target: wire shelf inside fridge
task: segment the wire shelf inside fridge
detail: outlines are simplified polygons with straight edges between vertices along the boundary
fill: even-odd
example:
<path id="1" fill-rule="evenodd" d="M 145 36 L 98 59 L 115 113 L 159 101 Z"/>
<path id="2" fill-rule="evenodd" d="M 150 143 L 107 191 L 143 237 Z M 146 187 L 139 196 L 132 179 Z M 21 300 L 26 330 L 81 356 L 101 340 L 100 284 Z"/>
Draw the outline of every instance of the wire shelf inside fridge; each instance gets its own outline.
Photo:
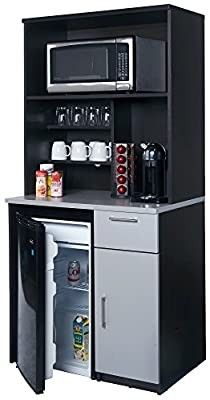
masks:
<path id="1" fill-rule="evenodd" d="M 86 291 L 88 292 L 89 290 L 89 285 L 87 281 L 82 281 L 78 282 L 78 283 L 74 285 L 70 284 L 69 285 L 65 285 L 64 288 L 65 289 L 73 290 Z"/>
<path id="2" fill-rule="evenodd" d="M 88 316 L 89 311 L 89 307 L 82 304 L 77 304 L 73 306 L 70 306 L 62 304 L 61 306 L 57 306 L 56 309 L 57 312 L 62 313 L 74 313 L 75 315 L 80 314 L 86 316 Z"/>

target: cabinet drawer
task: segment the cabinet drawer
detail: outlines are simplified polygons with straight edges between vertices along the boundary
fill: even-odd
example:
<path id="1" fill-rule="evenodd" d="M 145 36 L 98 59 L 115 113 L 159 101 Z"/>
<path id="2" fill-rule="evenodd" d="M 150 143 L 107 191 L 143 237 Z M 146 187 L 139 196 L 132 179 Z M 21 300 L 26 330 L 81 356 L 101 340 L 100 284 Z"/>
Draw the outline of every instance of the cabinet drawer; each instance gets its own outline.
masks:
<path id="1" fill-rule="evenodd" d="M 95 218 L 94 228 L 95 234 L 95 247 L 128 250 L 158 253 L 159 251 L 158 222 L 158 215 L 138 214 L 134 213 L 99 211 L 95 211 Z"/>

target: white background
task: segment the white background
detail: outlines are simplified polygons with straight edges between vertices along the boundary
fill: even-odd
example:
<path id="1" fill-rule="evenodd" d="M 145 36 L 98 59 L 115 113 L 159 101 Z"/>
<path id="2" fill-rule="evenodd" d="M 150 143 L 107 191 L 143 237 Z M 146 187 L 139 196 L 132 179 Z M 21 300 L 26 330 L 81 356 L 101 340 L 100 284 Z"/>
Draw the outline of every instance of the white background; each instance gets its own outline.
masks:
<path id="1" fill-rule="evenodd" d="M 120 8 L 155 5 L 161 4 L 161 0 L 157 1 L 108 0 L 104 2 L 96 0 L 89 1 L 39 0 L 32 1 L 28 0 L 9 1 L 3 0 L 1 4 L 0 45 L 0 159 L 1 166 L 0 179 L 0 389 L 1 397 L 29 399 L 35 398 L 34 394 L 24 381 L 14 364 L 8 364 L 9 354 L 9 311 L 8 306 L 9 302 L 8 257 L 8 229 L 7 206 L 4 202 L 4 198 L 23 194 L 23 26 L 20 19 L 33 17 Z M 136 400 L 140 398 L 149 400 L 156 397 L 152 393 L 106 383 L 99 383 L 86 378 L 61 372 L 55 371 L 53 379 L 47 382 L 44 397 L 51 400 L 63 396 L 69 399 L 87 398 L 91 397 L 103 399 L 111 397 Z M 208 397 L 210 373 L 209 361 L 206 361 L 165 393 L 162 397 L 166 399 L 186 398 L 197 398 Z M 206 172 L 209 168 L 209 156 L 210 142 L 208 133 L 209 129 L 209 69 L 210 71 L 208 37 L 210 37 L 210 2 L 205 0 L 177 1 L 174 4 L 206 15 L 206 133 Z M 206 266 L 208 283 L 209 248 L 208 244 L 209 232 L 208 222 L 209 218 L 208 201 L 207 202 L 206 213 L 207 251 Z M 206 193 L 208 197 L 210 179 L 206 183 Z M 209 324 L 207 318 L 207 338 L 209 329 Z M 207 307 L 209 302 L 209 298 L 207 294 Z"/>

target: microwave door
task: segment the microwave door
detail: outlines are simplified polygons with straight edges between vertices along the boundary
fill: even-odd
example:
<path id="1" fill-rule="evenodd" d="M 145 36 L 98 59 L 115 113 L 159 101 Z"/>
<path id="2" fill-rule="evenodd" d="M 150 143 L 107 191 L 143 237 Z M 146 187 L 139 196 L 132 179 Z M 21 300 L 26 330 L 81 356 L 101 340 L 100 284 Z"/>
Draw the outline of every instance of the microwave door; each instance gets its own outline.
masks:
<path id="1" fill-rule="evenodd" d="M 48 45 L 47 50 L 47 63 L 48 67 L 47 76 L 48 79 L 47 88 L 49 92 L 70 92 L 103 91 L 111 91 L 116 90 L 117 80 L 117 62 L 116 45 L 115 40 L 111 41 L 81 42 L 69 42 L 52 45 Z"/>

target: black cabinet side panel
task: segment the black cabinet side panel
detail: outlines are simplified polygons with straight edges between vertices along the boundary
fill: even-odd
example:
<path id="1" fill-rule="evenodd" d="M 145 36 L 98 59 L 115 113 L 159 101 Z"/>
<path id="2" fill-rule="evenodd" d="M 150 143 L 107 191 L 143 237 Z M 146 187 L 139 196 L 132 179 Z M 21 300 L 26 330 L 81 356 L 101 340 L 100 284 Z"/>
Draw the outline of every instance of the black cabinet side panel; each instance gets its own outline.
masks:
<path id="1" fill-rule="evenodd" d="M 9 326 L 10 332 L 10 362 L 17 362 L 17 281 L 18 277 L 17 268 L 17 234 L 16 217 L 15 206 L 9 204 L 9 277 L 10 299 L 10 328 Z"/>
<path id="2" fill-rule="evenodd" d="M 166 213 L 160 215 L 160 247 L 161 251 L 160 256 L 160 382 L 162 391 L 174 383 L 193 368 L 204 360 L 206 352 L 205 347 L 205 271 L 204 238 L 204 205 L 202 203 L 186 207 Z"/>
<path id="3" fill-rule="evenodd" d="M 174 9 L 169 12 L 169 47 L 171 64 L 169 67 L 169 76 L 171 76 L 171 81 L 169 85 L 169 94 L 170 98 L 169 107 L 169 124 L 170 148 L 169 155 L 170 177 L 169 175 L 170 185 L 169 202 L 176 202 L 204 195 L 204 20 L 203 16 L 197 15 Z"/>

